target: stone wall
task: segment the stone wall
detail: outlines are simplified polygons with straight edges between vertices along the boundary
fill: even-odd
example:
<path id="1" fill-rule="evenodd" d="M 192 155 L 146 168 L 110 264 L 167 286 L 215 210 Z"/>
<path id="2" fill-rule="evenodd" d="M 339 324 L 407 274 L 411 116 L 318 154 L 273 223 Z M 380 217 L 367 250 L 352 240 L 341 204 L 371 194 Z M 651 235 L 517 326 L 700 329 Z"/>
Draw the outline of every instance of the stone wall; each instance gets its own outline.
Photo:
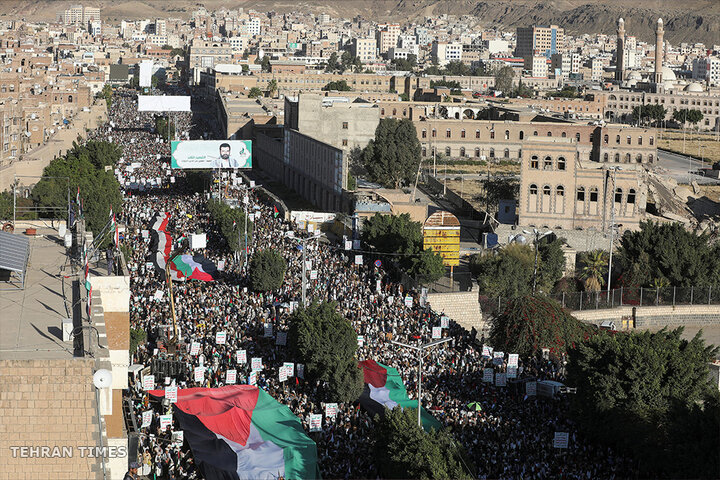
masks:
<path id="1" fill-rule="evenodd" d="M 619 328 L 621 319 L 632 319 L 634 309 L 635 328 L 662 326 L 699 325 L 720 325 L 720 305 L 681 305 L 677 306 L 622 307 L 611 309 L 574 311 L 572 315 L 579 319 L 599 326 L 604 321 L 614 321 Z"/>
<path id="2" fill-rule="evenodd" d="M 477 291 L 472 291 L 468 292 L 457 292 L 428 294 L 427 300 L 433 310 L 438 313 L 446 315 L 469 331 L 474 327 L 479 332 L 485 328 L 485 323 L 482 317 Z"/>

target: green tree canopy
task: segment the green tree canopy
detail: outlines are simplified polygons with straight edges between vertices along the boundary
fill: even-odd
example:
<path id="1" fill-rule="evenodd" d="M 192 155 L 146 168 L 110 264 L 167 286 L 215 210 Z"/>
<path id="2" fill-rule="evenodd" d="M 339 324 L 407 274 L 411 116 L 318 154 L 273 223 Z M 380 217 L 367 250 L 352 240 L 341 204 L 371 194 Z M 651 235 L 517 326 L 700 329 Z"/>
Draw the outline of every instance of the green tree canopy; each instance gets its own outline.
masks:
<path id="1" fill-rule="evenodd" d="M 507 304 L 504 311 L 500 312 L 492 321 L 490 340 L 492 344 L 496 349 L 508 352 L 518 353 L 522 358 L 530 358 L 541 352 L 542 348 L 548 348 L 552 354 L 559 355 L 578 346 L 584 340 L 588 338 L 596 331 L 594 327 L 580 321 L 561 308 L 560 304 L 544 297 L 525 296 L 512 298 Z"/>
<path id="2" fill-rule="evenodd" d="M 686 423 L 706 419 L 710 424 L 718 425 L 718 413 L 703 410 L 696 402 L 707 399 L 706 408 L 717 407 L 717 392 L 709 400 L 708 362 L 719 353 L 716 347 L 706 346 L 700 331 L 691 341 L 683 340 L 681 327 L 671 331 L 664 329 L 656 333 L 649 332 L 594 336 L 569 353 L 567 384 L 578 388 L 572 403 L 574 415 L 582 431 L 593 439 L 636 454 L 641 459 L 642 477 L 696 478 L 706 472 L 713 472 L 706 478 L 715 478 L 717 474 L 718 429 L 716 425 L 714 432 L 705 431 L 709 438 L 699 439 L 697 431 L 687 437 L 675 437 L 672 433 L 686 430 Z M 696 449 L 689 458 L 679 459 L 675 451 L 678 447 L 686 449 L 690 444 Z M 683 471 L 678 471 L 677 461 L 682 461 Z M 714 464 L 714 470 L 707 469 Z"/>
<path id="3" fill-rule="evenodd" d="M 248 98 L 257 98 L 262 96 L 262 92 L 260 88 L 256 87 L 252 87 L 249 92 L 248 94 Z"/>
<path id="4" fill-rule="evenodd" d="M 461 61 L 450 61 L 444 68 L 444 75 L 461 76 L 468 76 L 472 73 L 469 68 L 466 64 Z"/>
<path id="5" fill-rule="evenodd" d="M 420 160 L 421 147 L 413 121 L 406 119 L 396 119 L 386 118 L 380 120 L 375 132 L 375 138 L 368 143 L 363 152 L 363 163 L 372 180 L 390 188 L 398 188 L 403 184 L 408 184 L 415 181 Z"/>
<path id="6" fill-rule="evenodd" d="M 336 302 L 315 303 L 307 307 L 296 309 L 291 316 L 288 336 L 289 346 L 297 362 L 305 365 L 306 376 L 310 379 L 328 382 L 330 390 L 326 392 L 327 401 L 354 402 L 359 398 L 363 388 L 363 376 L 356 359 L 357 343 L 357 335 L 349 321 L 338 314 Z"/>
<path id="7" fill-rule="evenodd" d="M 344 79 L 339 81 L 333 81 L 326 84 L 322 89 L 324 91 L 351 91 L 352 89 Z"/>
<path id="8" fill-rule="evenodd" d="M 168 130 L 168 121 L 166 117 L 155 117 L 155 124 L 156 130 L 161 138 L 167 139 L 169 134 L 170 138 L 175 139 L 175 125 L 170 122 L 169 131 Z"/>
<path id="9" fill-rule="evenodd" d="M 340 62 L 338 60 L 338 56 L 336 52 L 333 52 L 329 58 L 327 63 L 326 72 L 335 72 L 339 70 L 340 70 L 341 66 Z"/>
<path id="10" fill-rule="evenodd" d="M 206 205 L 208 211 L 213 222 L 217 224 L 223 237 L 223 240 L 230 250 L 237 251 L 242 251 L 245 246 L 245 213 L 239 209 L 234 209 L 223 202 L 220 202 L 214 199 L 209 199 Z M 252 236 L 253 228 L 253 224 L 251 220 L 247 220 L 247 232 L 248 244 Z"/>
<path id="11" fill-rule="evenodd" d="M 250 280 L 253 290 L 260 292 L 265 292 L 277 290 L 282 286 L 287 266 L 286 262 L 282 255 L 276 250 L 263 250 L 253 256 L 250 267 Z"/>
<path id="12" fill-rule="evenodd" d="M 595 250 L 593 251 L 583 252 L 578 256 L 579 268 L 579 278 L 584 281 L 586 291 L 599 291 L 605 282 L 605 276 L 607 273 L 609 261 L 609 257 L 607 252 L 603 250 Z"/>
<path id="13" fill-rule="evenodd" d="M 495 73 L 495 90 L 500 91 L 505 95 L 509 95 L 513 88 L 513 81 L 515 74 L 513 69 L 509 66 L 504 66 Z"/>
<path id="14" fill-rule="evenodd" d="M 465 466 L 469 463 L 467 457 L 448 432 L 432 430 L 427 432 L 417 425 L 417 410 L 409 408 L 402 409 L 398 407 L 392 410 L 386 410 L 384 416 L 375 416 L 375 441 L 374 450 L 375 462 L 379 467 L 382 478 L 399 479 L 471 479 L 472 475 Z"/>
<path id="15" fill-rule="evenodd" d="M 623 274 L 632 286 L 650 287 L 655 279 L 666 279 L 668 284 L 674 286 L 720 286 L 720 245 L 710 243 L 710 238 L 707 234 L 698 235 L 688 231 L 680 223 L 666 224 L 650 221 L 642 221 L 638 231 L 626 231 L 621 238 L 621 245 L 618 252 L 624 272 Z"/>

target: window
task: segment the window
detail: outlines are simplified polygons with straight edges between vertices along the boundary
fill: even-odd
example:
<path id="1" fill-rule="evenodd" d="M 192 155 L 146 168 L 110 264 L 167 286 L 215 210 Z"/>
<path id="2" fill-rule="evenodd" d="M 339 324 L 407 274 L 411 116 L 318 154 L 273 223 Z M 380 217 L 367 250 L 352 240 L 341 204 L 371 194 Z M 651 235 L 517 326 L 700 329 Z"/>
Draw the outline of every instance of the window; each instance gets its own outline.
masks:
<path id="1" fill-rule="evenodd" d="M 547 132 L 547 137 L 552 137 L 552 132 L 550 131 Z"/>
<path id="2" fill-rule="evenodd" d="M 426 147 L 422 147 L 421 151 L 421 155 L 424 157 L 428 156 L 427 155 L 427 152 Z"/>
<path id="3" fill-rule="evenodd" d="M 616 188 L 615 192 L 615 196 L 614 199 L 615 203 L 622 203 L 622 189 L 620 188 Z"/>
<path id="4" fill-rule="evenodd" d="M 533 134 L 533 136 L 538 136 L 538 132 L 536 131 L 534 131 Z"/>
<path id="5" fill-rule="evenodd" d="M 627 153 L 625 157 L 625 163 L 630 163 L 631 161 L 631 154 L 629 153 Z"/>
<path id="6" fill-rule="evenodd" d="M 538 169 L 539 167 L 539 161 L 537 156 L 533 156 L 531 157 L 530 168 L 533 169 Z"/>
<path id="7" fill-rule="evenodd" d="M 524 131 L 520 131 L 519 134 L 519 139 L 522 140 L 524 139 Z"/>
<path id="8" fill-rule="evenodd" d="M 395 116 L 396 116 L 397 112 L 397 109 L 395 108 L 393 108 L 392 115 Z"/>
<path id="9" fill-rule="evenodd" d="M 495 139 L 495 132 L 494 130 L 490 130 L 490 139 Z"/>
<path id="10" fill-rule="evenodd" d="M 631 145 L 631 136 L 628 135 L 626 139 L 628 145 Z"/>
<path id="11" fill-rule="evenodd" d="M 431 135 L 434 139 L 437 135 L 436 128 L 435 130 L 433 127 Z"/>
<path id="12" fill-rule="evenodd" d="M 561 138 L 566 138 L 567 134 L 566 136 L 566 132 L 562 132 L 561 134 Z"/>
<path id="13" fill-rule="evenodd" d="M 564 196 L 564 187 L 562 186 L 557 186 L 556 191 L 556 195 L 559 196 Z"/>
<path id="14" fill-rule="evenodd" d="M 577 142 L 580 142 L 581 138 L 581 137 L 580 133 L 576 133 L 575 137 Z M 592 142 L 592 138 L 591 137 L 590 142 Z"/>
<path id="15" fill-rule="evenodd" d="M 620 144 L 620 135 L 617 135 L 616 138 L 616 144 Z"/>
<path id="16" fill-rule="evenodd" d="M 509 130 L 506 130 L 505 133 L 505 140 L 509 140 L 510 138 L 510 134 Z"/>
<path id="17" fill-rule="evenodd" d="M 545 185 L 543 188 L 543 195 L 550 196 L 551 192 L 551 188 L 549 185 Z"/>
<path id="18" fill-rule="evenodd" d="M 585 199 L 585 188 L 583 187 L 578 187 L 577 192 L 577 201 L 584 201 Z"/>
<path id="19" fill-rule="evenodd" d="M 564 158 L 565 157 L 559 157 L 557 166 L 558 170 L 563 170 L 563 172 L 566 168 L 566 162 Z"/>
<path id="20" fill-rule="evenodd" d="M 627 199 L 627 203 L 630 204 L 635 204 L 635 200 L 636 194 L 634 189 L 630 189 L 628 193 Z"/>
<path id="21" fill-rule="evenodd" d="M 447 129 L 446 132 L 446 138 L 451 138 L 451 129 Z"/>
<path id="22" fill-rule="evenodd" d="M 461 157 L 465 157 L 466 155 L 466 151 L 464 147 L 461 147 L 460 150 L 460 155 Z"/>
<path id="23" fill-rule="evenodd" d="M 650 146 L 653 146 L 654 144 L 654 136 L 652 136 L 649 138 L 649 142 Z"/>
<path id="24" fill-rule="evenodd" d="M 445 150 L 445 155 L 449 157 L 451 156 L 451 149 L 450 147 L 446 147 Z"/>
<path id="25" fill-rule="evenodd" d="M 478 158 L 480 157 L 480 148 L 475 148 L 475 157 Z"/>
<path id="26" fill-rule="evenodd" d="M 478 139 L 480 138 L 480 130 L 476 130 L 475 134 L 475 138 Z"/>
<path id="27" fill-rule="evenodd" d="M 552 160 L 550 156 L 546 156 L 544 159 L 544 163 L 543 168 L 545 170 L 551 170 L 552 168 Z"/>
<path id="28" fill-rule="evenodd" d="M 348 139 L 342 139 L 342 146 L 347 146 L 348 144 Z"/>
<path id="29" fill-rule="evenodd" d="M 654 158 L 652 154 L 649 154 L 648 157 L 648 161 L 649 163 L 653 163 Z"/>
<path id="30" fill-rule="evenodd" d="M 609 157 L 608 153 L 604 153 L 603 160 L 604 162 L 608 162 L 609 158 Z"/>
<path id="31" fill-rule="evenodd" d="M 494 148 L 491 148 L 489 152 L 490 159 L 491 158 L 495 158 L 495 152 Z"/>
<path id="32" fill-rule="evenodd" d="M 348 127 L 348 122 L 343 122 L 342 125 L 342 129 L 346 129 L 347 131 Z"/>
<path id="33" fill-rule="evenodd" d="M 383 108 L 381 108 L 381 116 L 384 116 L 385 114 L 385 109 Z"/>
<path id="34" fill-rule="evenodd" d="M 531 184 L 530 187 L 530 195 L 537 195 L 537 186 L 535 184 Z"/>
<path id="35" fill-rule="evenodd" d="M 427 138 L 427 131 L 428 130 L 424 129 L 422 131 L 421 137 L 423 138 Z"/>
<path id="36" fill-rule="evenodd" d="M 604 143 L 607 144 L 609 140 L 609 137 L 606 133 L 604 136 Z"/>
<path id="37" fill-rule="evenodd" d="M 642 156 L 641 154 L 637 154 L 636 158 L 636 162 L 638 163 L 642 163 Z"/>
<path id="38" fill-rule="evenodd" d="M 619 153 L 616 153 L 614 157 L 614 159 L 615 163 L 619 163 L 620 161 L 620 157 Z"/>
<path id="39" fill-rule="evenodd" d="M 643 143 L 643 138 L 644 137 L 640 136 L 638 138 L 638 145 L 642 145 Z"/>
<path id="40" fill-rule="evenodd" d="M 463 130 L 461 130 L 461 138 L 466 138 L 466 132 L 463 128 Z"/>
<path id="41" fill-rule="evenodd" d="M 508 148 L 504 149 L 504 158 L 508 158 L 510 157 L 510 153 Z"/>

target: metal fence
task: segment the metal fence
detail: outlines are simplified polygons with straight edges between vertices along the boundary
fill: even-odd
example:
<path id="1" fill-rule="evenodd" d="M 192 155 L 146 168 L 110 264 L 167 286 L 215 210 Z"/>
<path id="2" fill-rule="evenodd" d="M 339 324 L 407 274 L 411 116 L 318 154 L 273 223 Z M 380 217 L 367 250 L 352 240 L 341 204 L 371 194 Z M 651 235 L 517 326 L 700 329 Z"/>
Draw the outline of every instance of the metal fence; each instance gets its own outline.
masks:
<path id="1" fill-rule="evenodd" d="M 563 307 L 574 311 L 583 310 L 595 310 L 613 308 L 625 306 L 638 307 L 689 305 L 720 305 L 720 287 L 706 286 L 694 287 L 633 288 L 622 288 L 593 292 L 574 292 L 548 295 L 549 297 L 559 302 Z M 480 296 L 480 302 L 483 313 L 492 315 L 503 309 L 509 298 Z"/>

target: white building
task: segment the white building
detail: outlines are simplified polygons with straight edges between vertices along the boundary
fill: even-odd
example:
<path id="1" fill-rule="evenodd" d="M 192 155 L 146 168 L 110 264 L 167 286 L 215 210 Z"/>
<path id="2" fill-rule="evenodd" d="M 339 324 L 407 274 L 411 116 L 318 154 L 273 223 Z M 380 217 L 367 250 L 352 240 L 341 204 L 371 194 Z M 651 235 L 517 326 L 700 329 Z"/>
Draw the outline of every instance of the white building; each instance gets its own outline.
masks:
<path id="1" fill-rule="evenodd" d="M 363 63 L 367 63 L 375 60 L 376 56 L 377 45 L 375 38 L 355 38 L 353 41 L 353 55 L 359 57 Z"/>
<path id="2" fill-rule="evenodd" d="M 703 58 L 698 58 L 693 60 L 692 68 L 693 72 L 693 78 L 707 82 L 711 86 L 720 86 L 720 58 L 711 56 Z"/>
<path id="3" fill-rule="evenodd" d="M 261 22 L 259 17 L 253 17 L 246 23 L 248 35 L 253 36 L 259 36 L 261 33 Z"/>
<path id="4" fill-rule="evenodd" d="M 237 36 L 236 37 L 232 37 L 228 39 L 228 41 L 233 49 L 233 52 L 241 54 L 247 49 L 248 41 L 248 37 Z"/>
<path id="5" fill-rule="evenodd" d="M 462 61 L 462 43 L 453 43 L 434 41 L 432 45 L 432 49 L 431 54 L 436 58 L 439 65 L 444 66 L 453 61 Z"/>
<path id="6" fill-rule="evenodd" d="M 524 63 L 524 68 L 529 72 L 531 77 L 538 78 L 548 78 L 548 72 L 547 57 L 539 55 L 533 55 L 525 58 Z"/>

